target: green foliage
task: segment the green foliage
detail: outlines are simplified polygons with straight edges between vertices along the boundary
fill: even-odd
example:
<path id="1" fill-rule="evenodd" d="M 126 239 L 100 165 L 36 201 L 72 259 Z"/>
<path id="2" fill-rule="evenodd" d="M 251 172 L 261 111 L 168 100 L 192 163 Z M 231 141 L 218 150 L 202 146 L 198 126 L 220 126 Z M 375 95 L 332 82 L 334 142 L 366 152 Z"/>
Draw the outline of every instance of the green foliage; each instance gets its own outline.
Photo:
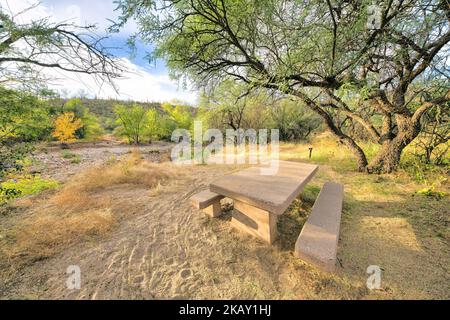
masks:
<path id="1" fill-rule="evenodd" d="M 146 112 L 145 123 L 144 136 L 150 141 L 167 139 L 170 138 L 172 132 L 174 128 L 174 124 L 167 115 L 161 114 L 155 109 L 151 109 Z"/>
<path id="2" fill-rule="evenodd" d="M 63 150 L 61 153 L 62 157 L 65 159 L 71 159 L 76 157 L 78 155 L 67 150 Z"/>
<path id="3" fill-rule="evenodd" d="M 270 109 L 270 128 L 279 129 L 280 131 L 280 140 L 285 141 L 292 141 L 307 140 L 314 131 L 318 130 L 321 126 L 321 119 L 316 115 L 307 109 L 301 102 L 285 99 L 276 102 Z"/>
<path id="4" fill-rule="evenodd" d="M 140 143 L 145 130 L 145 116 L 146 112 L 142 106 L 135 105 L 131 107 L 127 107 L 123 105 L 117 105 L 114 110 L 117 118 L 116 122 L 118 126 L 116 133 L 121 136 L 127 137 L 130 144 L 133 143 L 138 144 Z"/>
<path id="5" fill-rule="evenodd" d="M 81 162 L 81 158 L 80 155 L 71 152 L 67 150 L 63 150 L 61 153 L 61 154 L 64 159 L 71 160 L 69 161 L 73 164 L 77 164 Z"/>
<path id="6" fill-rule="evenodd" d="M 79 139 L 95 140 L 99 138 L 104 134 L 104 130 L 98 118 L 89 111 L 89 108 L 84 105 L 82 99 L 70 99 L 64 104 L 63 108 L 64 112 L 73 112 L 77 118 L 82 120 L 82 127 L 76 131 L 76 137 Z"/>
<path id="7" fill-rule="evenodd" d="M 411 146 L 414 155 L 421 163 L 428 164 L 434 164 L 443 166 L 450 165 L 450 103 L 437 106 L 428 111 L 422 118 L 422 132 L 413 142 Z"/>
<path id="8" fill-rule="evenodd" d="M 33 143 L 42 140 L 48 139 L 52 130 L 52 121 L 50 109 L 46 102 L 32 95 L 27 93 L 0 87 L 0 178 L 8 171 L 20 171 L 23 165 L 20 163 L 33 148 Z"/>
<path id="9" fill-rule="evenodd" d="M 170 120 L 173 122 L 172 127 L 174 129 L 184 129 L 188 130 L 192 127 L 193 121 L 193 117 L 191 111 L 191 107 L 178 104 L 174 105 L 170 103 L 163 103 L 162 108 L 167 114 Z"/>
<path id="10" fill-rule="evenodd" d="M 58 188 L 59 184 L 57 181 L 44 179 L 37 175 L 36 176 L 30 175 L 26 175 L 15 179 L 11 179 L 0 184 L 0 204 L 4 204 L 13 199 L 24 196 L 37 194 L 45 190 L 54 189 Z"/>
<path id="11" fill-rule="evenodd" d="M 114 110 L 116 117 L 116 125 L 118 126 L 115 131 L 117 135 L 128 138 L 129 143 L 140 143 L 144 141 L 150 142 L 156 140 L 170 139 L 173 130 L 178 129 L 191 129 L 193 122 L 193 117 L 191 113 L 191 107 L 187 106 L 164 103 L 161 111 L 151 108 L 147 110 L 141 105 L 136 104 L 132 106 L 121 105 L 117 105 Z"/>
<path id="12" fill-rule="evenodd" d="M 421 195 L 439 200 L 443 199 L 446 195 L 446 193 L 442 191 L 436 191 L 434 187 L 429 187 L 418 191 L 417 193 Z"/>
<path id="13" fill-rule="evenodd" d="M 161 110 L 161 104 L 156 102 L 152 103 L 147 103 L 128 101 L 121 101 L 110 99 L 96 99 L 80 98 L 77 100 L 81 101 L 81 104 L 87 108 L 88 108 L 89 112 L 97 118 L 101 126 L 108 132 L 112 132 L 117 126 L 116 121 L 116 116 L 114 112 L 115 106 L 119 104 L 124 106 L 131 107 L 134 105 L 138 105 L 142 106 L 146 110 L 153 109 L 157 110 Z M 62 106 L 68 102 L 68 100 L 58 99 L 53 99 L 49 101 L 49 102 L 56 111 L 60 112 Z"/>
<path id="14" fill-rule="evenodd" d="M 4 176 L 8 171 L 18 171 L 22 170 L 23 166 L 24 165 L 20 162 L 34 149 L 34 145 L 31 143 L 11 143 L 6 144 L 0 144 L 0 178 Z"/>
<path id="15" fill-rule="evenodd" d="M 49 107 L 46 102 L 30 94 L 0 87 L 0 143 L 7 141 L 30 142 L 45 139 L 50 135 L 52 128 L 52 123 L 51 116 L 49 112 Z"/>
<path id="16" fill-rule="evenodd" d="M 412 153 L 410 149 L 407 149 L 401 160 L 400 164 L 400 168 L 404 171 L 410 176 L 417 182 L 423 184 L 430 185 L 444 179 L 447 175 L 449 169 L 449 165 L 437 165 L 430 163 L 425 163 L 418 158 Z"/>
<path id="17" fill-rule="evenodd" d="M 280 140 L 285 141 L 304 140 L 308 138 L 310 134 L 319 128 L 321 124 L 321 120 L 313 113 L 305 108 L 304 104 L 297 100 L 284 99 L 270 96 L 266 91 L 258 90 L 251 90 L 248 86 L 231 81 L 224 81 L 207 95 L 204 91 L 200 97 L 199 110 L 197 119 L 203 121 L 205 128 L 215 128 L 224 131 L 227 129 L 253 129 L 257 130 L 262 129 L 279 129 L 280 133 Z"/>

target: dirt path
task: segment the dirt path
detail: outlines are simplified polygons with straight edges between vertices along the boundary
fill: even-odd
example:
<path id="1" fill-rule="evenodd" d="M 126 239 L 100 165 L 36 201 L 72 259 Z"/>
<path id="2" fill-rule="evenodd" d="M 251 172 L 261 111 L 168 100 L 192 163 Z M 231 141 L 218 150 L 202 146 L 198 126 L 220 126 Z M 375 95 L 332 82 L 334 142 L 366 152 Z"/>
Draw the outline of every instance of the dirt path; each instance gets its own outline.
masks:
<path id="1" fill-rule="evenodd" d="M 34 289 L 32 295 L 41 298 L 65 298 L 88 299 L 119 298 L 157 298 L 181 296 L 190 296 L 201 287 L 200 266 L 195 261 L 214 237 L 211 229 L 206 227 L 208 220 L 200 214 L 190 209 L 188 199 L 193 193 L 205 187 L 209 180 L 222 173 L 223 169 L 210 172 L 203 171 L 197 172 L 198 176 L 194 181 L 184 181 L 177 186 L 168 187 L 156 197 L 151 197 L 147 189 L 129 189 L 111 190 L 115 202 L 126 209 L 128 218 L 107 238 L 95 243 L 87 243 L 73 247 L 56 257 L 36 264 L 27 273 L 26 280 L 19 285 L 24 290 Z M 82 273 L 82 289 L 78 291 L 67 290 L 65 282 L 67 277 L 66 270 L 69 265 L 79 265 Z M 37 279 L 45 279 L 45 287 L 44 291 L 33 283 Z M 18 295 L 23 290 L 18 290 Z"/>
<path id="2" fill-rule="evenodd" d="M 65 181 L 72 176 L 91 167 L 116 159 L 118 160 L 131 152 L 134 147 L 126 144 L 119 143 L 115 141 L 104 141 L 95 143 L 79 143 L 71 145 L 70 149 L 63 151 L 59 145 L 55 145 L 39 149 L 33 156 L 34 162 L 30 170 L 35 173 L 39 173 L 45 178 L 51 178 L 61 181 Z M 163 142 L 155 142 L 155 143 L 138 147 L 145 160 L 157 163 L 168 160 L 172 144 Z M 72 158 L 65 158 L 64 154 L 76 155 L 76 161 Z"/>

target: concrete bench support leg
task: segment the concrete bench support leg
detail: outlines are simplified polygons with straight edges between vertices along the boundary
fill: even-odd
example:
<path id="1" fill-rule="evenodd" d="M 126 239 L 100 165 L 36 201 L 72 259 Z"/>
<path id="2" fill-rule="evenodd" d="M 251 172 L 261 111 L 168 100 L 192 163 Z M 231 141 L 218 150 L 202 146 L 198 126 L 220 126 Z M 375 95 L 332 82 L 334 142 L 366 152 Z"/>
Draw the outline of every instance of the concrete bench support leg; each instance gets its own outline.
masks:
<path id="1" fill-rule="evenodd" d="M 235 201 L 231 224 L 238 229 L 261 239 L 272 245 L 278 236 L 277 225 L 278 216 L 269 212 L 252 206 L 239 201 Z"/>
<path id="2" fill-rule="evenodd" d="M 215 218 L 220 216 L 222 213 L 221 205 L 220 201 L 216 201 L 218 202 L 215 202 L 207 208 L 203 209 L 203 212 L 210 216 L 211 217 Z"/>

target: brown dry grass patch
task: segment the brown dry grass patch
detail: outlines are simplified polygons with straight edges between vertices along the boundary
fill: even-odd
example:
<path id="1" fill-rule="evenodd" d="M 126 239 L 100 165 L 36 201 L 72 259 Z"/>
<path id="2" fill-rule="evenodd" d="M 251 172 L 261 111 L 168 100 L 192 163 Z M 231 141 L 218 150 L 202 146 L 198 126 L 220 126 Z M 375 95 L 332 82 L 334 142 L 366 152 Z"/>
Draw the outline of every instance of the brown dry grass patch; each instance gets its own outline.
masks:
<path id="1" fill-rule="evenodd" d="M 120 206 L 115 204 L 108 189 L 127 184 L 127 189 L 135 187 L 137 192 L 148 191 L 149 196 L 154 195 L 156 190 L 162 190 L 161 186 L 181 176 L 178 168 L 170 163 L 156 164 L 143 161 L 140 152 L 136 150 L 123 160 L 92 168 L 76 176 L 62 188 L 47 199 L 43 199 L 28 212 L 24 212 L 24 216 L 18 215 L 9 223 L 10 227 L 6 231 L 7 236 L 3 239 L 0 251 L 0 265 L 5 264 L 13 269 L 53 255 L 65 248 L 80 241 L 107 235 L 123 217 L 127 210 L 120 210 Z"/>

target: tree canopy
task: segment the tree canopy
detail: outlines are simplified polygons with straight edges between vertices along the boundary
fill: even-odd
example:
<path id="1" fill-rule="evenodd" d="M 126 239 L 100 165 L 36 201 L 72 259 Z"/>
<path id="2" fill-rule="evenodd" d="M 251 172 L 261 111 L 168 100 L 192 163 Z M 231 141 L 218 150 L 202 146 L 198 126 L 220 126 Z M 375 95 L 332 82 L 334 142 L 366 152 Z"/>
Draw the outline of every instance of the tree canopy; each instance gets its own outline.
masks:
<path id="1" fill-rule="evenodd" d="M 448 44 L 450 40 L 450 14 L 448 0 L 392 0 L 378 1 L 374 7 L 372 0 L 355 1 L 245 0 L 184 0 L 162 1 L 140 0 L 117 0 L 117 5 L 122 14 L 115 27 L 119 28 L 132 18 L 137 20 L 140 28 L 137 35 L 156 46 L 152 57 L 166 59 L 172 75 L 178 78 L 186 77 L 200 86 L 211 87 L 228 78 L 246 83 L 250 88 L 263 88 L 299 99 L 320 116 L 326 125 L 357 157 L 359 170 L 374 172 L 390 172 L 397 167 L 403 149 L 413 141 L 421 131 L 420 118 L 433 106 L 449 102 Z M 366 155 L 351 132 L 346 132 L 338 124 L 346 119 L 361 126 L 375 142 L 382 146 L 378 155 L 369 163 Z"/>
<path id="2" fill-rule="evenodd" d="M 122 67 L 118 61 L 112 57 L 107 48 L 102 45 L 104 38 L 96 34 L 94 25 L 79 26 L 68 22 L 53 22 L 46 18 L 34 19 L 30 22 L 22 22 L 21 15 L 34 9 L 38 3 L 21 12 L 12 14 L 0 5 L 0 85 L 4 85 L 34 89 L 42 86 L 42 79 L 46 80 L 42 70 L 47 69 L 52 69 L 92 75 L 100 82 L 106 81 L 112 85 L 114 79 L 120 76 Z"/>

